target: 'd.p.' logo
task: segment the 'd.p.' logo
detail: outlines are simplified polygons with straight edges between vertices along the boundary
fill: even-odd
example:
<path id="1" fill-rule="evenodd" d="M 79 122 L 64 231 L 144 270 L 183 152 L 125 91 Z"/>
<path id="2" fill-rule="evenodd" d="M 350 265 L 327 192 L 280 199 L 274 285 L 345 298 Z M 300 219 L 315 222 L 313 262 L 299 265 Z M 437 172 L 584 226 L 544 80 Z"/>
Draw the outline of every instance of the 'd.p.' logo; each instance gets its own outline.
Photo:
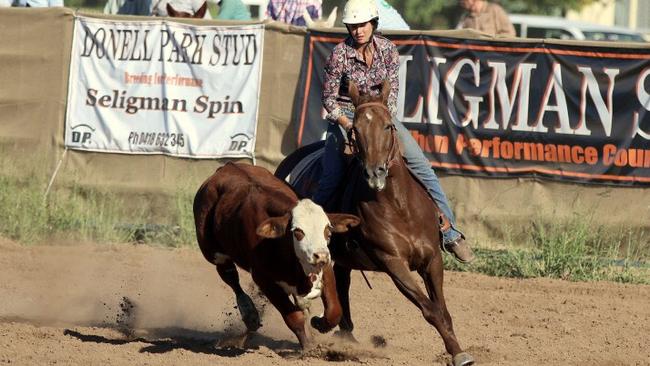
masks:
<path id="1" fill-rule="evenodd" d="M 237 133 L 231 137 L 230 145 L 228 151 L 241 152 L 249 152 L 249 147 L 251 144 L 252 137 L 244 133 Z"/>
<path id="2" fill-rule="evenodd" d="M 92 136 L 96 129 L 87 124 L 79 124 L 71 127 L 71 131 L 70 140 L 68 141 L 68 145 L 74 147 L 82 147 L 87 148 L 92 142 Z"/>

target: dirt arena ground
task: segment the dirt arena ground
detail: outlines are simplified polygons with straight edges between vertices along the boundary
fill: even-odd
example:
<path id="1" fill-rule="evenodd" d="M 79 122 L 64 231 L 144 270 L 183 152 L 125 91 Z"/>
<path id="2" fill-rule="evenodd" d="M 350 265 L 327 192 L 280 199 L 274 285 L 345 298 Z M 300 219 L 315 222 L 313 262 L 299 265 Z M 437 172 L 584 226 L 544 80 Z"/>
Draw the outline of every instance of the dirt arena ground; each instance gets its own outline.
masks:
<path id="1" fill-rule="evenodd" d="M 330 334 L 316 336 L 319 346 L 304 355 L 298 350 L 295 339 L 274 309 L 256 296 L 256 302 L 263 313 L 263 326 L 244 349 L 235 349 L 222 346 L 242 332 L 243 328 L 231 293 L 197 251 L 189 249 L 172 250 L 140 245 L 82 245 L 24 246 L 0 238 L 0 364 L 19 365 L 355 365 L 444 365 L 449 361 L 441 340 L 433 328 L 426 324 L 417 309 L 400 295 L 385 275 L 370 273 L 368 277 L 374 289 L 369 289 L 359 273 L 353 274 L 352 305 L 359 345 L 343 344 Z M 479 365 L 650 365 L 650 286 L 626 285 L 610 283 L 574 283 L 547 279 L 521 280 L 493 278 L 482 275 L 448 272 L 445 279 L 446 297 L 461 345 L 474 355 Z M 247 274 L 241 278 L 249 292 L 256 293 Z M 314 304 L 314 312 L 320 312 L 319 304 Z"/>

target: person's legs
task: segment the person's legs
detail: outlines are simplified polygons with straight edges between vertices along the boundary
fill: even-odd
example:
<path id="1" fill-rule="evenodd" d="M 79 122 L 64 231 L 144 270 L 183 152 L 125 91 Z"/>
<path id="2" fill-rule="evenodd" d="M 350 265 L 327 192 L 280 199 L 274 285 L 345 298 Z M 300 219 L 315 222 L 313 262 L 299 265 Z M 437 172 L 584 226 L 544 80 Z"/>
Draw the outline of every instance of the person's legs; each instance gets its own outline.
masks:
<path id="1" fill-rule="evenodd" d="M 401 122 L 393 119 L 397 132 L 404 148 L 402 154 L 406 161 L 408 167 L 418 178 L 426 188 L 428 192 L 442 212 L 447 218 L 451 224 L 448 230 L 442 230 L 444 248 L 454 252 L 459 261 L 468 262 L 474 259 L 470 247 L 465 243 L 463 234 L 455 228 L 455 219 L 447 198 L 433 169 L 417 143 L 410 133 Z"/>
<path id="2" fill-rule="evenodd" d="M 318 189 L 312 198 L 315 203 L 320 205 L 325 206 L 338 186 L 343 176 L 344 162 L 343 151 L 345 138 L 341 129 L 338 124 L 329 123 L 326 137 L 325 150 L 322 159 L 322 175 L 319 181 Z"/>

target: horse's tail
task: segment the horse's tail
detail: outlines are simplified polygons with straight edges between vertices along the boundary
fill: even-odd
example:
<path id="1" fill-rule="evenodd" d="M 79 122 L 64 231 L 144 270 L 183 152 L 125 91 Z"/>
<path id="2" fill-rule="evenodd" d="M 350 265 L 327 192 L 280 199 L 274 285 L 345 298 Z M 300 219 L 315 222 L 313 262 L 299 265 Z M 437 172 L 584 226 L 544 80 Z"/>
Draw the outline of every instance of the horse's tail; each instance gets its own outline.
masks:
<path id="1" fill-rule="evenodd" d="M 274 175 L 280 179 L 285 180 L 293 170 L 299 162 L 312 153 L 319 149 L 323 148 L 325 144 L 325 141 L 319 141 L 314 143 L 301 147 L 286 157 L 279 165 L 276 169 Z"/>

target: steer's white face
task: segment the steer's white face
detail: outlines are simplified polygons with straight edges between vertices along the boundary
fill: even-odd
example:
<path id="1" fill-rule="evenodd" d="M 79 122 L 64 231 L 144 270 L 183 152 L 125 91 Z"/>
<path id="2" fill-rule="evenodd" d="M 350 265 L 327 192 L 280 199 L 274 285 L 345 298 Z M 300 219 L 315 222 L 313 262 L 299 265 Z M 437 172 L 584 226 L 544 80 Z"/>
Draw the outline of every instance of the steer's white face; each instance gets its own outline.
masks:
<path id="1" fill-rule="evenodd" d="M 327 215 L 322 208 L 307 198 L 299 201 L 293 209 L 282 216 L 270 217 L 259 224 L 256 230 L 256 234 L 263 238 L 276 238 L 285 237 L 288 233 L 292 239 L 294 251 L 306 276 L 319 273 L 324 266 L 329 264 L 331 260 L 328 245 L 332 232 L 341 233 L 347 232 L 350 228 L 359 225 L 360 219 L 353 215 L 336 213 Z"/>
<path id="2" fill-rule="evenodd" d="M 291 229 L 294 247 L 295 252 L 306 275 L 317 273 L 326 265 L 330 262 L 330 254 L 328 245 L 332 230 L 329 218 L 321 207 L 308 199 L 303 199 L 293 208 L 292 213 Z"/>

